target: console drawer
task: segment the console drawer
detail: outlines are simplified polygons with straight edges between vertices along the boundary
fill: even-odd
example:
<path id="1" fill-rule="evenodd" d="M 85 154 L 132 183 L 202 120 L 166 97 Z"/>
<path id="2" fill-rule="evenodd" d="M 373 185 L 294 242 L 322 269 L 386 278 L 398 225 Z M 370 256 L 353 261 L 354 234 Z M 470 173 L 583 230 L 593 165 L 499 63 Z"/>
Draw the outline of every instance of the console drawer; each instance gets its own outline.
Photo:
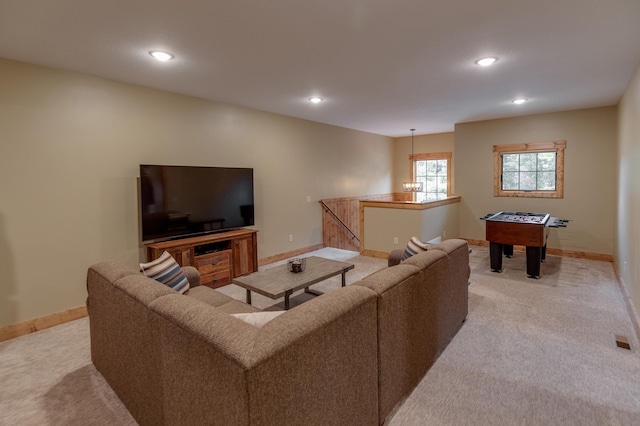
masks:
<path id="1" fill-rule="evenodd" d="M 205 275 L 201 275 L 201 285 L 205 285 L 209 287 L 214 288 L 220 287 L 231 283 L 231 269 L 226 269 L 228 270 L 221 271 L 214 273 Z"/>
<path id="2" fill-rule="evenodd" d="M 197 256 L 196 256 L 194 265 L 199 271 L 201 276 L 212 274 L 214 274 L 225 271 L 230 271 L 231 267 L 231 250 L 226 250 L 218 252 Z"/>

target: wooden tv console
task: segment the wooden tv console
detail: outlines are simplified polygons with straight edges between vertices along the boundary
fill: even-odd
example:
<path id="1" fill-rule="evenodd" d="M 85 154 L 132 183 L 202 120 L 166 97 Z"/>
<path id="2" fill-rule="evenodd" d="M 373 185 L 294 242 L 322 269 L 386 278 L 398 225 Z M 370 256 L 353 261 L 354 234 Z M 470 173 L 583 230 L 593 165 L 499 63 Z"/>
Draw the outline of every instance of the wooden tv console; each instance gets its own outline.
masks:
<path id="1" fill-rule="evenodd" d="M 181 266 L 193 266 L 199 270 L 201 278 L 201 284 L 214 288 L 230 284 L 233 278 L 251 273 L 258 270 L 257 250 L 257 230 L 241 229 L 182 239 L 145 244 L 148 261 L 155 260 L 165 251 L 169 252 Z"/>

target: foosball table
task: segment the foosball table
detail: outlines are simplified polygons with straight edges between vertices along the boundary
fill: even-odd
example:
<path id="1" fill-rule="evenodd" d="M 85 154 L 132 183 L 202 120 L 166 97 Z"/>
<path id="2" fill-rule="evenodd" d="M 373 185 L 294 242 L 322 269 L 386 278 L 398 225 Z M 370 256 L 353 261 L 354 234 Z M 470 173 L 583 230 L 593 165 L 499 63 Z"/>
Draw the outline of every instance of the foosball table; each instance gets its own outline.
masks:
<path id="1" fill-rule="evenodd" d="M 546 242 L 550 228 L 566 227 L 567 220 L 555 218 L 546 213 L 512 212 L 504 211 L 494 214 L 489 214 L 482 218 L 486 223 L 486 238 L 490 245 L 490 255 L 491 271 L 496 272 L 501 272 L 503 255 L 509 258 L 513 255 L 513 245 L 526 245 L 527 277 L 537 279 L 540 275 L 540 266 L 546 256 Z"/>

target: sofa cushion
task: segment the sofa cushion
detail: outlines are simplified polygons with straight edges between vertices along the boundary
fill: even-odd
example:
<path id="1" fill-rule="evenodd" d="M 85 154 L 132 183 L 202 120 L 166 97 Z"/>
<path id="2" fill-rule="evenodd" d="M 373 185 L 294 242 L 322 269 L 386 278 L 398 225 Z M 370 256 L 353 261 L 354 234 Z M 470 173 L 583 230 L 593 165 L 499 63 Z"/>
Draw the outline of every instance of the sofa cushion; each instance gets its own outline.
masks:
<path id="1" fill-rule="evenodd" d="M 443 258 L 447 257 L 446 253 L 439 250 L 430 249 L 426 252 L 420 253 L 406 260 L 401 264 L 406 265 L 411 265 L 416 267 L 419 269 L 424 270 L 428 268 L 436 261 Z"/>
<path id="2" fill-rule="evenodd" d="M 206 286 L 200 286 L 191 288 L 185 293 L 189 296 L 199 300 L 211 306 L 216 307 L 226 304 L 234 299 L 227 295 Z"/>
<path id="3" fill-rule="evenodd" d="M 141 263 L 140 268 L 144 275 L 168 286 L 178 292 L 184 294 L 189 288 L 189 283 L 181 268 L 172 256 L 166 251 L 159 257 L 159 258 L 147 263 Z"/>
<path id="4" fill-rule="evenodd" d="M 88 273 L 87 283 L 95 281 L 98 277 L 105 281 L 105 283 L 113 283 L 123 277 L 131 275 L 136 275 L 140 274 L 128 266 L 115 262 L 101 262 L 101 263 L 93 265 L 89 268 Z"/>
<path id="5" fill-rule="evenodd" d="M 384 268 L 373 273 L 360 281 L 353 284 L 355 286 L 360 286 L 365 287 L 375 292 L 378 296 L 382 296 L 384 293 L 420 272 L 418 267 L 411 265 L 405 265 L 404 263 L 391 268 Z"/>
<path id="6" fill-rule="evenodd" d="M 268 322 L 282 314 L 287 311 L 261 311 L 263 312 L 241 313 L 232 314 L 230 315 L 248 323 L 256 327 L 261 328 Z"/>
<path id="7" fill-rule="evenodd" d="M 402 257 L 402 261 L 403 261 L 414 255 L 418 253 L 428 251 L 428 244 L 420 241 L 417 237 L 413 236 L 408 243 L 405 249 Z"/>
<path id="8" fill-rule="evenodd" d="M 161 285 L 157 282 L 146 277 L 139 273 L 137 273 L 122 278 L 112 283 L 114 287 L 135 300 L 146 306 L 152 301 L 160 297 L 170 294 L 175 294 L 175 292 L 167 286 Z"/>
<path id="9" fill-rule="evenodd" d="M 219 311 L 228 314 L 246 313 L 257 312 L 261 312 L 260 310 L 250 305 L 237 300 L 223 293 L 205 286 L 198 286 L 200 287 L 190 288 L 186 295 L 214 307 Z"/>

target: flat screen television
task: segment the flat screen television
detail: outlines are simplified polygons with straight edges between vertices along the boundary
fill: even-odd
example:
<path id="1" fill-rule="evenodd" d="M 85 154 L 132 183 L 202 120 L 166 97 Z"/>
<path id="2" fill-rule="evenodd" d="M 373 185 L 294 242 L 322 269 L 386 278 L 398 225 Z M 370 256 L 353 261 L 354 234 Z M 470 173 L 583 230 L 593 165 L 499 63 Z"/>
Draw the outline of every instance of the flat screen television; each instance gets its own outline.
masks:
<path id="1" fill-rule="evenodd" d="M 235 168 L 159 165 L 140 165 L 140 179 L 139 202 L 142 242 L 158 241 L 192 236 L 244 227 L 254 225 L 254 201 L 253 168 Z"/>

